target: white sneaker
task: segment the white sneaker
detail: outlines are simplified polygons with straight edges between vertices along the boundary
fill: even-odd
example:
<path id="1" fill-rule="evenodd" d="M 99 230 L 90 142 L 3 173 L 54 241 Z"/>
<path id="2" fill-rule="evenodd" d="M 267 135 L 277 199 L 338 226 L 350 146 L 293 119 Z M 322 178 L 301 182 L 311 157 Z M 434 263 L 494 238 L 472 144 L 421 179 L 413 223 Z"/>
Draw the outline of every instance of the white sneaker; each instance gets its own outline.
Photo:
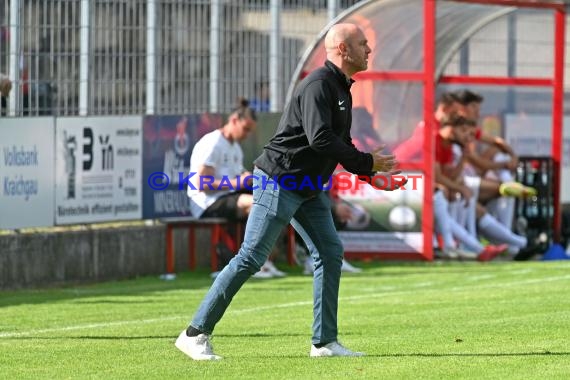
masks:
<path id="1" fill-rule="evenodd" d="M 318 348 L 313 345 L 311 346 L 310 357 L 321 357 L 344 356 L 353 356 L 355 357 L 360 356 L 364 356 L 365 354 L 361 352 L 355 352 L 350 350 L 346 348 L 338 342 L 331 342 L 322 347 Z"/>
<path id="2" fill-rule="evenodd" d="M 453 252 L 457 257 L 458 258 L 462 260 L 476 260 L 478 256 L 478 254 L 474 252 L 468 251 L 461 249 L 453 249 L 448 252 Z"/>
<path id="3" fill-rule="evenodd" d="M 263 279 L 267 279 L 275 277 L 275 276 L 267 265 L 267 261 L 260 269 L 259 271 L 252 275 L 252 278 Z"/>
<path id="4" fill-rule="evenodd" d="M 455 249 L 443 249 L 439 254 L 439 258 L 444 259 L 454 259 L 454 260 L 459 258 L 459 256 Z"/>
<path id="5" fill-rule="evenodd" d="M 359 273 L 363 271 L 361 270 L 363 269 L 352 266 L 349 262 L 344 259 L 343 258 L 341 270 L 342 272 L 353 273 Z"/>
<path id="6" fill-rule="evenodd" d="M 205 334 L 200 334 L 195 337 L 188 337 L 186 334 L 186 330 L 183 330 L 175 342 L 175 346 L 181 351 L 194 360 L 219 360 L 223 357 L 214 354 L 212 345 L 209 340 L 209 336 Z"/>
<path id="7" fill-rule="evenodd" d="M 271 260 L 267 260 L 264 265 L 265 268 L 275 277 L 285 277 L 286 275 L 286 273 L 281 271 L 278 269 L 276 267 Z"/>

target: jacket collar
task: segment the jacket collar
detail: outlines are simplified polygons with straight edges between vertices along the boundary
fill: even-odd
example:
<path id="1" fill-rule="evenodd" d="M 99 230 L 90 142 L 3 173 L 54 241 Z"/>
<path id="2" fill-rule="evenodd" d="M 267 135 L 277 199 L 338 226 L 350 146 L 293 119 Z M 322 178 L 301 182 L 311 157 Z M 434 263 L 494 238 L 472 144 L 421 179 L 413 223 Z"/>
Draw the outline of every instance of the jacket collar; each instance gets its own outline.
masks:
<path id="1" fill-rule="evenodd" d="M 353 79 L 348 79 L 344 73 L 334 64 L 331 61 L 327 60 L 325 62 L 325 66 L 334 73 L 336 78 L 342 85 L 346 87 L 347 91 L 348 89 L 349 91 L 351 86 L 354 81 Z"/>

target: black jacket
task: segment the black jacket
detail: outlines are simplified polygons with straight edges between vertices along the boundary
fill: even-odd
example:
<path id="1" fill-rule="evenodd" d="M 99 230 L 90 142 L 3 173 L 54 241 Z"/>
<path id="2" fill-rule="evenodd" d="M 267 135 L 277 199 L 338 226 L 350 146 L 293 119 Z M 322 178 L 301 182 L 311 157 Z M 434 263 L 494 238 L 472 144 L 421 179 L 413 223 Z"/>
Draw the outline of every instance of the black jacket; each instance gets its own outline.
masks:
<path id="1" fill-rule="evenodd" d="M 371 176 L 373 161 L 372 154 L 358 151 L 351 142 L 352 100 L 350 89 L 352 82 L 334 64 L 327 60 L 324 66 L 312 72 L 299 83 L 280 120 L 276 133 L 265 147 L 262 153 L 253 163 L 272 177 L 283 178 L 287 189 L 296 191 L 304 196 L 313 196 L 323 188 L 321 184 L 329 179 L 339 162 L 346 170 L 355 174 Z M 310 179 L 312 186 L 307 185 Z"/>

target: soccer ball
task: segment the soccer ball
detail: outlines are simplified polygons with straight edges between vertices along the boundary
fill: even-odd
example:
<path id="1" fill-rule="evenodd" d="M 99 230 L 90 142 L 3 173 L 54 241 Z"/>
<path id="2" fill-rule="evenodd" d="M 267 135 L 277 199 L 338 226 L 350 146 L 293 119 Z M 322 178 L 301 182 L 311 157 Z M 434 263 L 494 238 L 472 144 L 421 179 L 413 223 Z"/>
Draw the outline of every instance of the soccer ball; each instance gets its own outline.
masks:
<path id="1" fill-rule="evenodd" d="M 416 223 L 416 215 L 414 211 L 409 207 L 405 205 L 400 205 L 394 207 L 389 213 L 388 217 L 390 226 L 395 230 L 399 231 L 404 230 L 408 230 L 414 227 Z"/>

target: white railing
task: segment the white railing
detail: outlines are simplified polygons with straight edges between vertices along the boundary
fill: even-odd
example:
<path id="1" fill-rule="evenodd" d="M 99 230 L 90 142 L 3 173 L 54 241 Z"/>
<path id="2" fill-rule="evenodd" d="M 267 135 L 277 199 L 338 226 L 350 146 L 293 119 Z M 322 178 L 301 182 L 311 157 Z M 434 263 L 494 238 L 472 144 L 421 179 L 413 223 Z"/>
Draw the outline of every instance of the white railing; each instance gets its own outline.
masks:
<path id="1" fill-rule="evenodd" d="M 271 95 L 271 111 L 280 111 L 296 63 L 308 45 L 331 18 L 358 1 L 320 0 L 34 0 L 5 0 L 0 3 L 0 71 L 10 76 L 14 83 L 13 91 L 2 111 L 12 116 L 37 115 L 73 116 L 81 115 L 176 114 L 202 112 L 226 112 L 234 106 L 237 97 L 257 98 L 256 89 L 269 87 Z"/>

